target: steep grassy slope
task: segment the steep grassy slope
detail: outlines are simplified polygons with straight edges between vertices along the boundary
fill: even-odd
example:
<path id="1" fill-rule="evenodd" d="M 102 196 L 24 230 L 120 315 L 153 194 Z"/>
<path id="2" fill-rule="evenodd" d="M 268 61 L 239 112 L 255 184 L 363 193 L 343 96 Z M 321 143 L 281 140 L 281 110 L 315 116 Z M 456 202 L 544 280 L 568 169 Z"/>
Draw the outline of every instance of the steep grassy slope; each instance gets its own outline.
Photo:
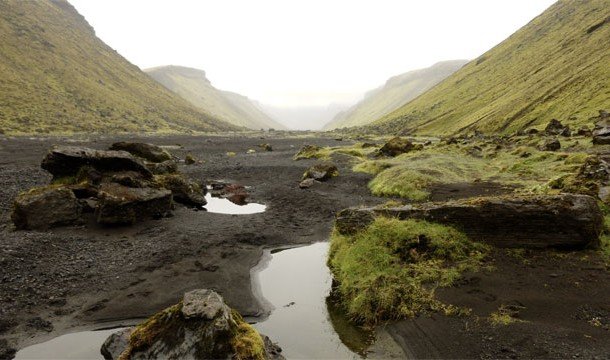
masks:
<path id="1" fill-rule="evenodd" d="M 150 76 L 169 89 L 199 108 L 205 109 L 215 116 L 232 124 L 253 129 L 269 128 L 284 129 L 284 127 L 272 119 L 250 100 L 246 97 L 235 93 L 219 90 L 212 86 L 204 71 L 196 69 L 178 66 L 163 66 L 145 70 Z"/>
<path id="2" fill-rule="evenodd" d="M 468 62 L 465 60 L 448 61 L 440 62 L 428 68 L 408 72 L 391 78 L 382 86 L 367 93 L 364 99 L 346 111 L 339 114 L 329 123 L 324 128 L 328 130 L 339 128 L 365 125 L 374 121 L 388 114 L 402 106 L 432 87 L 456 71 Z"/>
<path id="3" fill-rule="evenodd" d="M 10 134 L 95 132 L 158 132 L 198 130 L 211 131 L 235 129 L 231 126 L 192 106 L 151 79 L 138 68 L 127 61 L 96 37 L 94 31 L 77 11 L 65 0 L 44 0 L 36 1 L 2 0 L 0 4 L 0 131 Z"/>
<path id="4" fill-rule="evenodd" d="M 512 132 L 529 127 L 541 127 L 554 117 L 571 125 L 590 124 L 590 118 L 597 114 L 599 109 L 610 109 L 610 2 L 606 0 L 561 0 L 503 42 L 467 65 L 421 96 L 392 113 L 375 122 L 371 129 L 379 132 L 394 133 L 447 134 L 478 129 L 484 132 Z"/>

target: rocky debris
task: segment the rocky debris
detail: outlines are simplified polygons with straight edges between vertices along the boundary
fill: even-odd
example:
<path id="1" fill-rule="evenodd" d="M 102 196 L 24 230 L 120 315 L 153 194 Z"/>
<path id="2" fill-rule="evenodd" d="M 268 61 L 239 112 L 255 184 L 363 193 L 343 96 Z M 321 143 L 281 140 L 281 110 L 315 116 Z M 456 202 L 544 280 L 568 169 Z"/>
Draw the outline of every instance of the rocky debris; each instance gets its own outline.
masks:
<path id="1" fill-rule="evenodd" d="M 260 144 L 259 147 L 263 149 L 265 151 L 273 151 L 273 149 L 272 145 L 271 145 L 267 143 L 262 143 L 264 144 Z"/>
<path id="2" fill-rule="evenodd" d="M 110 150 L 121 150 L 126 151 L 136 156 L 146 160 L 153 163 L 159 163 L 173 159 L 170 153 L 158 146 L 151 144 L 147 143 L 129 142 L 116 142 L 111 145 Z"/>
<path id="3" fill-rule="evenodd" d="M 227 306 L 220 295 L 211 290 L 200 289 L 187 292 L 184 296 L 182 302 L 156 314 L 140 325 L 114 333 L 102 345 L 101 352 L 105 359 L 154 359 L 158 358 L 173 359 L 282 359 L 281 348 L 271 342 L 267 337 L 260 334 L 250 325 L 246 323 L 238 313 Z"/>
<path id="4" fill-rule="evenodd" d="M 555 119 L 552 119 L 546 126 L 544 131 L 546 135 L 559 135 L 568 137 L 572 134 L 571 133 L 569 126 L 565 125 L 565 127 L 559 120 Z"/>
<path id="5" fill-rule="evenodd" d="M 338 169 L 336 165 L 330 162 L 321 162 L 312 166 L 308 169 L 306 171 L 303 175 L 302 180 L 309 179 L 320 181 L 325 181 L 330 179 L 339 175 Z"/>
<path id="6" fill-rule="evenodd" d="M 540 150 L 545 151 L 557 151 L 561 148 L 561 144 L 559 140 L 557 139 L 551 138 L 553 139 L 546 139 L 542 145 L 541 144 Z"/>
<path id="7" fill-rule="evenodd" d="M 14 209 L 11 218 L 17 229 L 41 230 L 45 230 L 52 227 L 75 224 L 81 222 L 81 206 L 73 192 L 67 188 L 48 186 L 50 187 L 36 188 L 21 194 L 14 200 Z"/>
<path id="8" fill-rule="evenodd" d="M 472 240 L 484 242 L 500 247 L 547 248 L 580 248 L 599 245 L 599 236 L 603 226 L 603 216 L 596 200 L 592 196 L 569 194 L 547 196 L 474 198 L 443 203 L 429 203 L 391 208 L 349 208 L 338 213 L 336 219 L 336 228 L 340 233 L 352 234 L 369 225 L 376 216 L 396 217 L 402 219 L 412 218 L 453 225 L 464 231 Z"/>
<path id="9" fill-rule="evenodd" d="M 49 172 L 56 178 L 76 176 L 82 167 L 90 167 L 100 172 L 134 171 L 140 173 L 147 178 L 152 178 L 152 174 L 142 162 L 126 151 L 116 151 L 112 150 L 106 151 L 74 146 L 62 146 L 51 149 L 42 162 L 41 167 Z"/>
<path id="10" fill-rule="evenodd" d="M 320 182 L 312 178 L 308 178 L 303 180 L 299 183 L 299 188 L 304 189 L 312 187 L 315 184 Z"/>
<path id="11" fill-rule="evenodd" d="M 236 184 L 230 184 L 219 182 L 211 184 L 212 190 L 211 192 L 212 196 L 224 198 L 238 205 L 243 205 L 247 204 L 247 199 L 249 195 L 246 188 L 242 185 Z"/>
<path id="12" fill-rule="evenodd" d="M 178 166 L 176 162 L 172 160 L 168 160 L 163 162 L 157 163 L 146 163 L 147 168 L 154 174 L 157 175 L 170 174 L 174 174 L 178 172 Z"/>
<path id="13" fill-rule="evenodd" d="M 588 126 L 584 125 L 585 126 L 581 126 L 577 131 L 577 135 L 581 136 L 585 136 L 588 137 L 592 136 L 592 131 Z"/>
<path id="14" fill-rule="evenodd" d="M 386 156 L 394 157 L 404 153 L 406 153 L 416 149 L 416 145 L 409 140 L 404 138 L 398 137 L 394 137 L 384 144 L 379 150 L 379 155 Z"/>
<path id="15" fill-rule="evenodd" d="M 317 156 L 317 152 L 322 149 L 321 148 L 317 146 L 313 145 L 305 144 L 307 145 L 302 146 L 300 150 L 294 155 L 293 160 L 300 160 L 305 159 L 316 158 Z"/>
<path id="16" fill-rule="evenodd" d="M 610 144 L 610 120 L 599 120 L 595 125 L 595 127 L 592 133 L 592 138 L 593 144 L 598 145 L 603 145 Z"/>
<path id="17" fill-rule="evenodd" d="M 187 165 L 191 165 L 196 163 L 197 161 L 193 155 L 189 153 L 185 157 L 185 164 Z"/>
<path id="18" fill-rule="evenodd" d="M 448 137 L 450 138 L 445 139 L 445 143 L 448 145 L 454 144 L 458 144 L 458 142 L 457 138 L 453 137 Z"/>
<path id="19" fill-rule="evenodd" d="M 143 188 L 132 188 L 114 183 L 110 183 L 101 185 L 98 196 L 99 201 L 95 211 L 95 218 L 98 223 L 108 225 L 116 225 L 133 224 L 138 221 L 153 218 L 158 218 L 166 216 L 172 210 L 172 194 L 170 190 L 165 189 Z"/>
<path id="20" fill-rule="evenodd" d="M 155 177 L 155 182 L 162 188 L 170 190 L 173 196 L 174 201 L 181 203 L 188 206 L 193 206 L 200 207 L 207 204 L 205 197 L 207 191 L 206 187 L 190 179 L 178 174 L 169 174 L 165 175 L 159 175 Z"/>

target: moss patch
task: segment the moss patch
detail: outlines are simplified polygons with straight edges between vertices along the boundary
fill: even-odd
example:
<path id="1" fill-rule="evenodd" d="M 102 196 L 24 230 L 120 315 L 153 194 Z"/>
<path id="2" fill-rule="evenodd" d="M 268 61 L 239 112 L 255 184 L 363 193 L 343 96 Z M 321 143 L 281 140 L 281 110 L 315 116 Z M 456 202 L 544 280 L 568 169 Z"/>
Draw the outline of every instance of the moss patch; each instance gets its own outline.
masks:
<path id="1" fill-rule="evenodd" d="M 260 334 L 250 325 L 244 321 L 240 314 L 233 310 L 232 313 L 233 318 L 237 323 L 231 343 L 235 356 L 235 360 L 262 360 L 266 358 L 266 354 L 263 340 Z"/>
<path id="2" fill-rule="evenodd" d="M 338 284 L 336 288 L 348 314 L 355 321 L 371 325 L 383 320 L 410 317 L 422 311 L 442 311 L 455 314 L 457 308 L 440 302 L 434 298 L 434 289 L 439 286 L 449 286 L 457 279 L 463 271 L 477 269 L 488 250 L 486 245 L 472 242 L 463 234 L 452 227 L 416 220 L 401 220 L 379 217 L 366 229 L 351 236 L 344 236 L 335 231 L 332 235 L 328 264 Z"/>

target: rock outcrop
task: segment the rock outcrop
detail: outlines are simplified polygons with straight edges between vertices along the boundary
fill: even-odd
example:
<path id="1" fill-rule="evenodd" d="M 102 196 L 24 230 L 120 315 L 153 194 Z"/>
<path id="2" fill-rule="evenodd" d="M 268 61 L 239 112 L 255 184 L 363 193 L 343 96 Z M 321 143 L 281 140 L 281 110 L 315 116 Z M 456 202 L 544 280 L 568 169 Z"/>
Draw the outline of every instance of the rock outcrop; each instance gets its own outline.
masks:
<path id="1" fill-rule="evenodd" d="M 325 181 L 330 179 L 339 175 L 337 166 L 330 162 L 322 162 L 314 165 L 307 169 L 303 175 L 302 180 L 308 179 L 312 179 L 318 181 Z"/>
<path id="2" fill-rule="evenodd" d="M 108 225 L 129 225 L 150 218 L 160 218 L 165 216 L 172 210 L 172 192 L 166 189 L 142 188 L 134 188 L 125 186 L 115 183 L 109 183 L 101 185 L 98 195 L 98 202 L 95 212 L 96 221 L 101 224 Z"/>
<path id="3" fill-rule="evenodd" d="M 205 197 L 207 191 L 206 187 L 190 179 L 178 174 L 167 174 L 158 176 L 155 179 L 156 183 L 161 187 L 170 190 L 173 196 L 174 201 L 190 206 L 200 207 L 207 204 Z"/>
<path id="4" fill-rule="evenodd" d="M 421 144 L 419 146 L 407 139 L 399 137 L 394 137 L 384 144 L 379 150 L 379 155 L 393 157 L 398 156 L 398 155 L 422 148 Z"/>
<path id="5" fill-rule="evenodd" d="M 343 210 L 337 214 L 335 226 L 340 233 L 351 234 L 368 226 L 376 216 L 385 216 L 403 219 L 417 219 L 453 225 L 462 230 L 473 240 L 488 243 L 498 247 L 553 248 L 583 248 L 589 246 L 598 246 L 599 236 L 603 226 L 603 216 L 595 198 L 585 195 L 561 194 L 546 196 L 477 198 L 440 203 L 429 203 L 391 208 L 352 208 Z"/>
<path id="6" fill-rule="evenodd" d="M 592 138 L 593 144 L 599 145 L 603 145 L 610 144 L 610 115 L 604 110 L 600 110 L 598 118 L 594 129 L 592 133 L 593 139 Z"/>
<path id="7" fill-rule="evenodd" d="M 233 359 L 283 359 L 280 348 L 271 342 L 269 338 L 258 333 L 253 327 L 246 323 L 238 313 L 227 306 L 220 295 L 211 290 L 199 289 L 185 293 L 181 302 L 156 314 L 138 326 L 121 330 L 111 335 L 102 346 L 101 352 L 105 359 Z"/>
<path id="8" fill-rule="evenodd" d="M 553 135 L 570 136 L 571 132 L 569 126 L 565 125 L 565 127 L 559 120 L 555 119 L 552 119 L 546 126 L 544 131 L 546 135 Z"/>
<path id="9" fill-rule="evenodd" d="M 152 174 L 140 159 L 139 160 L 129 153 L 125 151 L 111 151 L 97 150 L 83 147 L 69 146 L 62 146 L 51 149 L 42 162 L 41 167 L 49 172 L 56 178 L 69 177 L 76 176 L 82 167 L 90 167 L 100 172 L 109 172 L 132 171 L 138 172 L 147 178 L 152 178 Z"/>
<path id="10" fill-rule="evenodd" d="M 52 227 L 73 224 L 80 221 L 81 213 L 81 205 L 71 189 L 49 186 L 49 187 L 36 189 L 21 194 L 14 200 L 14 210 L 11 217 L 17 229 L 41 230 L 45 230 Z"/>
<path id="11" fill-rule="evenodd" d="M 129 152 L 129 153 L 138 157 L 154 163 L 159 163 L 173 159 L 170 153 L 158 146 L 151 144 L 146 143 L 130 142 L 116 142 L 111 145 L 110 150 L 121 150 Z"/>

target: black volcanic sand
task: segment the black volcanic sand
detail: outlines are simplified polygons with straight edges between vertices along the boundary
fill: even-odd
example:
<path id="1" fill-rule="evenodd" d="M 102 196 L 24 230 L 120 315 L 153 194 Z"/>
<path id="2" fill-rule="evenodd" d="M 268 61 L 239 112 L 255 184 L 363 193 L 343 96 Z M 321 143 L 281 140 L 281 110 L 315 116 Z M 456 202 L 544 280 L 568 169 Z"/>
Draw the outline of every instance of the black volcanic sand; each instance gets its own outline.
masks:
<path id="1" fill-rule="evenodd" d="M 184 292 L 196 288 L 211 288 L 222 294 L 229 305 L 246 315 L 255 316 L 263 310 L 251 292 L 250 269 L 260 260 L 263 248 L 318 242 L 328 238 L 335 212 L 349 206 L 378 204 L 388 200 L 371 196 L 366 186 L 371 176 L 350 172 L 349 157 L 335 159 L 340 171 L 339 177 L 305 190 L 297 188 L 301 175 L 315 160 L 292 161 L 292 157 L 303 144 L 334 145 L 347 144 L 328 138 L 281 138 L 276 135 L 264 134 L 255 136 L 191 137 L 159 137 L 140 139 L 117 137 L 83 141 L 59 139 L 0 139 L 0 358 L 7 355 L 7 348 L 21 348 L 79 328 L 133 322 L 134 318 L 146 317 L 178 301 Z M 546 253 L 526 254 L 525 260 L 497 250 L 492 257 L 495 271 L 469 275 L 458 286 L 438 291 L 439 297 L 446 301 L 475 309 L 472 316 L 461 318 L 432 315 L 387 325 L 387 329 L 412 357 L 573 357 L 605 357 L 610 351 L 610 279 L 607 269 L 594 252 L 560 254 Z M 181 145 L 168 151 L 182 158 L 189 152 L 205 163 L 180 167 L 181 171 L 196 179 L 206 181 L 223 180 L 250 186 L 250 201 L 267 204 L 267 212 L 248 215 L 225 215 L 191 210 L 178 205 L 172 218 L 153 220 L 130 227 L 105 228 L 94 225 L 60 228 L 45 232 L 15 231 L 10 219 L 12 199 L 21 191 L 48 183 L 50 176 L 38 166 L 52 144 L 71 144 L 103 149 L 118 140 L 141 140 L 161 145 Z M 507 326 L 493 327 L 484 318 L 501 305 L 514 303 L 523 306 L 520 316 L 525 321 Z M 432 190 L 434 200 L 477 195 L 475 187 L 458 185 Z M 496 194 L 494 186 L 482 185 L 481 194 Z M 275 151 L 265 152 L 257 146 L 269 142 Z M 257 154 L 246 154 L 247 149 L 255 149 Z M 238 153 L 233 157 L 226 156 L 229 151 Z"/>

